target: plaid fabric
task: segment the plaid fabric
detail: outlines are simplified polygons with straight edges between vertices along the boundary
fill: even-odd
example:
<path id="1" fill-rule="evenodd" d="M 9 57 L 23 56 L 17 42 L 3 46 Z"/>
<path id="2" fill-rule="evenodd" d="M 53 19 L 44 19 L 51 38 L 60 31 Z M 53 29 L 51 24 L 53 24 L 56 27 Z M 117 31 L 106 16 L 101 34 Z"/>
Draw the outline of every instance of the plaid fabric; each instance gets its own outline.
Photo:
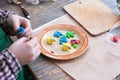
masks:
<path id="1" fill-rule="evenodd" d="M 7 49 L 6 49 L 0 52 L 0 80 L 16 80 L 18 74 L 20 70 L 20 66 L 21 67 L 19 62 L 18 61 L 11 52 Z M 15 13 L 11 12 L 10 12 L 6 10 L 1 10 L 0 8 L 0 25 L 2 25 L 2 29 L 3 28 L 5 32 L 10 34 L 10 28 L 11 27 L 7 26 L 7 19 L 9 15 L 10 17 L 10 15 Z"/>
<path id="2" fill-rule="evenodd" d="M 0 24 L 3 24 L 1 25 L 5 24 L 5 20 L 6 20 L 9 14 L 9 11 L 5 10 L 1 10 L 0 8 Z"/>
<path id="3" fill-rule="evenodd" d="M 11 54 L 11 53 L 7 48 L 5 51 L 4 49 L 1 53 L 0 51 L 0 80 L 16 80 L 17 76 L 18 72 L 19 73 L 21 65 L 20 65 L 18 61 L 14 56 L 15 55 Z"/>
<path id="4" fill-rule="evenodd" d="M 0 9 L 0 25 L 2 25 L 2 29 L 6 32 L 7 35 L 11 35 L 15 33 L 11 32 L 11 28 L 12 29 L 14 28 L 10 26 L 7 24 L 7 18 L 11 15 L 16 13 L 12 12 L 11 12 L 7 10 L 4 10 Z"/>

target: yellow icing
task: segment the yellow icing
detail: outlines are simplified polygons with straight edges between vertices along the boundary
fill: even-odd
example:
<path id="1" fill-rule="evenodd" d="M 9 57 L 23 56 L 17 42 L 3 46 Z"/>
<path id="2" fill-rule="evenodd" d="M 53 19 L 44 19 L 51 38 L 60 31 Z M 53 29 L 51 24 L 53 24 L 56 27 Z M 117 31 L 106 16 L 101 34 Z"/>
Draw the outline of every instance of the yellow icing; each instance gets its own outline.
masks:
<path id="1" fill-rule="evenodd" d="M 48 37 L 47 39 L 46 37 L 46 42 L 48 45 L 52 45 L 54 42 L 55 41 L 54 38 L 50 37 Z"/>
<path id="2" fill-rule="evenodd" d="M 70 50 L 70 44 L 68 43 L 63 43 L 62 45 L 62 49 L 63 51 L 67 51 Z"/>

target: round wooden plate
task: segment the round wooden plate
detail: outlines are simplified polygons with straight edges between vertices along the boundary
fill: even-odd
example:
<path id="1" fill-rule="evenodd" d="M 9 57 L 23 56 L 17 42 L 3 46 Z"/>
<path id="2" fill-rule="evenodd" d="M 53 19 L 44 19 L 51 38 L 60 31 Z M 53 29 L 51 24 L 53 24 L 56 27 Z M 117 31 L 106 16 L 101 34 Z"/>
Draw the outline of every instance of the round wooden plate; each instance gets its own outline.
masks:
<path id="1" fill-rule="evenodd" d="M 88 44 L 88 37 L 86 33 L 84 31 L 77 27 L 72 25 L 64 24 L 55 24 L 57 25 L 53 25 L 51 26 L 46 28 L 39 33 L 38 38 L 41 48 L 42 54 L 50 58 L 60 60 L 66 60 L 75 58 L 83 54 L 87 50 Z M 79 39 L 80 40 L 80 44 L 78 48 L 77 49 L 71 48 L 71 50 L 67 51 L 62 51 L 60 47 L 62 46 L 60 45 L 59 44 L 59 39 L 57 38 L 55 38 L 55 44 L 53 45 L 48 45 L 46 42 L 46 38 L 49 37 L 54 37 L 53 35 L 55 31 L 59 31 L 63 33 L 64 34 L 69 31 L 74 31 L 75 33 L 74 37 L 75 39 Z"/>

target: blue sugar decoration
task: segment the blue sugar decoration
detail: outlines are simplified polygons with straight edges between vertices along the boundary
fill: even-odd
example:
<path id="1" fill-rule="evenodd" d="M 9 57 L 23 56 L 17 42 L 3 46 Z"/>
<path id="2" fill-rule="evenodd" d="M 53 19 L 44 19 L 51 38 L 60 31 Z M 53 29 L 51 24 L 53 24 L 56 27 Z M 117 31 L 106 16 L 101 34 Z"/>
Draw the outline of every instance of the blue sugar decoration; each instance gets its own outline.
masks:
<path id="1" fill-rule="evenodd" d="M 18 33 L 21 35 L 25 34 L 24 33 L 24 27 L 20 26 L 18 30 Z"/>
<path id="2" fill-rule="evenodd" d="M 54 36 L 58 38 L 61 36 L 63 36 L 63 34 L 61 32 L 57 31 L 55 33 L 54 31 Z"/>
<path id="3" fill-rule="evenodd" d="M 67 43 L 65 42 L 69 42 L 68 41 L 66 37 L 61 37 L 60 40 L 61 41 Z"/>
<path id="4" fill-rule="evenodd" d="M 63 43 L 64 42 L 60 41 L 59 44 L 62 45 Z"/>

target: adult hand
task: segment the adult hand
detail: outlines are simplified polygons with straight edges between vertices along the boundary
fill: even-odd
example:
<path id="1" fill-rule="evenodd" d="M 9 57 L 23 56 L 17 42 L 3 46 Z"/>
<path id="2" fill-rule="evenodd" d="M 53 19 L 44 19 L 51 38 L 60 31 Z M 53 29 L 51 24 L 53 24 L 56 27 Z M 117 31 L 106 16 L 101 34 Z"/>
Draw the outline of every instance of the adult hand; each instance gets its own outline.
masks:
<path id="1" fill-rule="evenodd" d="M 18 15 L 15 15 L 13 14 L 9 16 L 7 20 L 8 27 L 9 25 L 11 29 L 11 31 L 13 34 L 14 35 L 18 35 L 16 36 L 20 38 L 20 36 L 17 31 L 20 26 L 22 25 L 25 29 L 24 31 L 25 31 L 23 35 L 23 36 L 27 37 L 31 37 L 32 35 L 32 30 L 30 21 L 27 19 Z"/>
<path id="2" fill-rule="evenodd" d="M 38 42 L 37 38 L 33 38 L 29 39 L 25 37 L 23 37 L 21 38 L 12 44 L 9 48 L 9 50 L 13 53 L 20 63 L 22 65 L 28 64 L 30 62 L 34 61 L 40 54 L 40 46 Z"/>

